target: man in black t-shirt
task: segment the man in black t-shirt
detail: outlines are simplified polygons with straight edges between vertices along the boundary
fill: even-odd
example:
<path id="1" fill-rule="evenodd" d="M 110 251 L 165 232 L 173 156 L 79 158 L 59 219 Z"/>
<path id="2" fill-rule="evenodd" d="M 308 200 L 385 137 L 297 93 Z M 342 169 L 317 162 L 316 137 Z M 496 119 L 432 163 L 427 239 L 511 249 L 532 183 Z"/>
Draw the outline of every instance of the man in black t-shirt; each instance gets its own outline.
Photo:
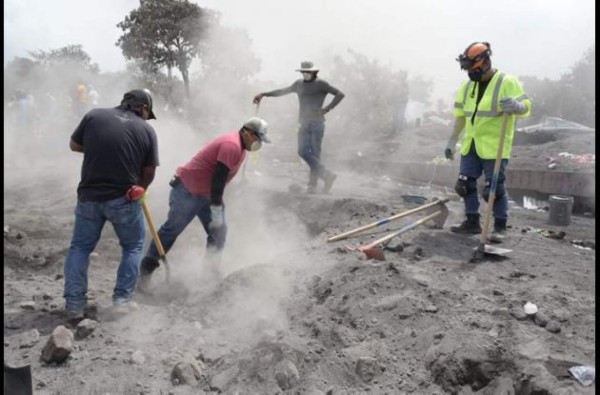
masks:
<path id="1" fill-rule="evenodd" d="M 146 190 L 153 180 L 156 167 L 159 163 L 156 132 L 145 120 L 156 119 L 152 110 L 152 98 L 147 90 L 134 90 L 125 94 L 121 104 L 114 108 L 93 109 L 85 115 L 71 137 L 70 149 L 84 154 L 80 183 L 77 190 L 78 197 L 74 233 L 64 267 L 65 286 L 64 291 L 66 313 L 73 321 L 83 318 L 83 310 L 86 304 L 87 274 L 90 253 L 95 249 L 106 220 L 112 224 L 122 247 L 122 258 L 118 269 L 116 285 L 113 294 L 113 305 L 118 306 L 134 306 L 130 303 L 133 295 L 138 274 L 145 234 L 145 226 L 140 202 L 131 199 L 130 188 L 140 186 Z"/>

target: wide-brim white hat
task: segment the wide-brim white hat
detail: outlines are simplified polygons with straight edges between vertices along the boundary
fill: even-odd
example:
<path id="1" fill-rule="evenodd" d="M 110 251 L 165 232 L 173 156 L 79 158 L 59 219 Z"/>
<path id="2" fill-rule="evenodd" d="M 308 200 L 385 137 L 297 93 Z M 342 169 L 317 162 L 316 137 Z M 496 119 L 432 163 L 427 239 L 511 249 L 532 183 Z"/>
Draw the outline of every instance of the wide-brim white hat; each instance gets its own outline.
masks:
<path id="1" fill-rule="evenodd" d="M 313 62 L 307 61 L 302 61 L 299 69 L 296 69 L 296 71 L 303 72 L 312 72 L 319 71 L 319 69 L 314 66 Z"/>

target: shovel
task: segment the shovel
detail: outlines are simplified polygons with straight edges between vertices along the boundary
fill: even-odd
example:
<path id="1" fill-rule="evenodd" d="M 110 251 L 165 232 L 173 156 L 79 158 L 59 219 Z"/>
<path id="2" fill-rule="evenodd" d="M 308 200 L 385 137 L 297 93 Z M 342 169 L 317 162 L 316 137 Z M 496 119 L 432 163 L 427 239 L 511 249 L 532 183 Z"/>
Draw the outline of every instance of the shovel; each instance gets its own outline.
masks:
<path id="1" fill-rule="evenodd" d="M 366 245 L 355 248 L 356 247 L 345 247 L 349 250 L 354 251 L 360 251 L 364 252 L 368 259 L 385 260 L 385 257 L 383 249 L 381 245 L 388 242 L 395 237 L 400 235 L 410 230 L 423 223 L 435 218 L 443 213 L 443 210 L 439 210 L 412 223 L 383 237 L 376 240 Z"/>
<path id="2" fill-rule="evenodd" d="M 505 111 L 503 115 L 499 146 L 495 162 L 488 201 L 479 245 L 475 248 L 473 258 L 469 261 L 473 263 L 483 260 L 486 256 L 504 256 L 513 251 L 511 250 L 497 247 L 487 244 L 489 227 L 496 195 L 496 190 L 502 157 L 508 120 L 508 115 Z"/>
<path id="3" fill-rule="evenodd" d="M 4 394 L 11 395 L 32 395 L 33 391 L 31 369 L 31 365 L 26 365 L 19 367 L 15 367 L 9 366 L 4 360 Z"/>
<path id="4" fill-rule="evenodd" d="M 141 201 L 143 212 L 147 222 L 158 252 L 161 260 L 163 261 L 166 271 L 166 282 L 169 283 L 170 279 L 170 271 L 169 266 L 165 252 L 159 237 L 155 226 L 150 214 L 150 213 L 144 198 Z"/>
<path id="5" fill-rule="evenodd" d="M 425 204 L 416 208 L 394 215 L 360 227 L 335 236 L 329 238 L 326 242 L 332 242 L 348 238 L 362 232 L 373 228 L 382 225 L 386 224 L 394 220 L 399 219 L 404 217 L 430 208 L 439 205 L 443 205 L 449 201 L 449 199 L 445 198 L 440 200 L 435 200 L 431 203 Z"/>

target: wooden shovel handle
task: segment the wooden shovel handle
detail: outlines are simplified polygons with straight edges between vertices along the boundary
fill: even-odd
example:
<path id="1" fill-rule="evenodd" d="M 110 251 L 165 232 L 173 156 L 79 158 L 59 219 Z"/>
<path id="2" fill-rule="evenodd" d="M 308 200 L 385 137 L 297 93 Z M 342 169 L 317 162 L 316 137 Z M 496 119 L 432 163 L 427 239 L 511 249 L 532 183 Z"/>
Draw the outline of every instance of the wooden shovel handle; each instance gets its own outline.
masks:
<path id="1" fill-rule="evenodd" d="M 327 240 L 327 242 L 331 242 L 340 240 L 351 236 L 375 227 L 388 223 L 393 220 L 399 219 L 418 212 L 422 211 L 440 204 L 445 204 L 450 200 L 444 197 L 443 199 L 435 201 L 407 211 L 394 215 L 366 225 L 360 227 L 332 237 Z"/>
<path id="2" fill-rule="evenodd" d="M 142 200 L 141 203 L 144 214 L 154 241 L 158 252 L 161 258 L 164 258 L 166 255 L 163 247 L 157 232 L 156 228 L 149 211 L 145 200 Z"/>
<path id="3" fill-rule="evenodd" d="M 495 201 L 497 181 L 501 164 L 506 132 L 509 114 L 505 112 L 503 114 L 502 124 L 498 149 L 494 167 L 492 181 L 490 187 L 490 191 L 481 235 L 480 244 L 484 244 L 487 242 L 489 226 L 493 210 L 493 205 Z"/>

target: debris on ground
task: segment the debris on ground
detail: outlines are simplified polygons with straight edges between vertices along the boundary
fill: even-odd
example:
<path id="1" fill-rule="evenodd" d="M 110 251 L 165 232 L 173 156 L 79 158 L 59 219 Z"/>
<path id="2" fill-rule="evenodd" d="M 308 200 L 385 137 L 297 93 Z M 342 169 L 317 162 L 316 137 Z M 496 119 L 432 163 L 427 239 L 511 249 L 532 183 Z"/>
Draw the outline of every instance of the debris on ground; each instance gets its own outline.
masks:
<path id="1" fill-rule="evenodd" d="M 589 366 L 574 366 L 569 369 L 569 373 L 571 373 L 581 384 L 585 386 L 589 386 L 594 383 L 595 379 L 595 367 Z"/>

